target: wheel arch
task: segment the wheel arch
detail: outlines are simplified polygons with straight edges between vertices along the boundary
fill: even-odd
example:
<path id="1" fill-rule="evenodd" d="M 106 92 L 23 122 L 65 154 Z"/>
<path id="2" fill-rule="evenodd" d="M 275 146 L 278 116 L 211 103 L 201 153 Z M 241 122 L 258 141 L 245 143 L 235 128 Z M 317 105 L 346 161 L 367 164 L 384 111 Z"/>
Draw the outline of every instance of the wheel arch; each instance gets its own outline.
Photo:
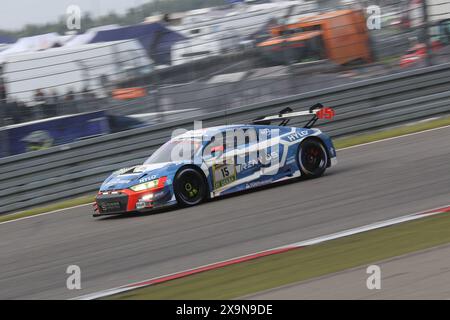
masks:
<path id="1" fill-rule="evenodd" d="M 320 143 L 324 148 L 326 152 L 327 156 L 327 167 L 328 169 L 331 165 L 331 156 L 327 146 L 323 139 L 318 136 L 308 136 L 298 143 L 298 149 L 305 141 L 310 140 L 314 140 Z"/>
<path id="2" fill-rule="evenodd" d="M 174 178 L 174 183 L 175 181 L 176 176 L 177 178 L 178 173 L 185 169 L 189 168 L 195 170 L 200 173 L 203 178 L 205 184 L 207 188 L 206 197 L 208 199 L 210 199 L 211 195 L 211 190 L 208 179 L 207 178 L 203 170 L 198 166 L 194 164 L 184 164 L 186 165 L 182 165 L 175 173 Z"/>

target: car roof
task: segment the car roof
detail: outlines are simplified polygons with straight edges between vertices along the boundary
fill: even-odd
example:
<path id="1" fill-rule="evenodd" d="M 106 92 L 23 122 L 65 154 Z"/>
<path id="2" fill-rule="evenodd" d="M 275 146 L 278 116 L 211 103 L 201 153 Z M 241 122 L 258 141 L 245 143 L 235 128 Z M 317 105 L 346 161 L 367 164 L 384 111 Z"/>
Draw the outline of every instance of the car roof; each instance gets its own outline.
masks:
<path id="1" fill-rule="evenodd" d="M 268 125 L 254 125 L 252 124 L 248 125 L 236 124 L 234 125 L 225 125 L 212 127 L 193 130 L 188 131 L 174 138 L 175 139 L 182 139 L 206 137 L 211 137 L 219 133 L 232 129 L 244 128 L 267 129 L 278 129 L 285 128 L 289 129 L 291 127 L 284 127 Z"/>

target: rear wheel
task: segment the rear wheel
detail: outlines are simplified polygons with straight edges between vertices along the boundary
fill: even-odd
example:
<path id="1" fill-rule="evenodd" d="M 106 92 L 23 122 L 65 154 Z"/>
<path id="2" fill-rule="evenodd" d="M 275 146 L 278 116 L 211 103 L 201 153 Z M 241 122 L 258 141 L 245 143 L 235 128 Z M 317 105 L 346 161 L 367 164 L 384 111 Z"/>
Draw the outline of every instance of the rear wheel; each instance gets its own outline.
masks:
<path id="1" fill-rule="evenodd" d="M 326 151 L 323 145 L 318 141 L 314 139 L 308 139 L 303 141 L 299 147 L 297 158 L 299 167 L 303 176 L 307 178 L 315 178 L 319 177 L 323 175 L 326 169 L 328 161 L 328 156 Z"/>
<path id="2" fill-rule="evenodd" d="M 201 203 L 205 199 L 207 192 L 207 187 L 205 181 L 202 174 L 197 170 L 193 168 L 184 168 L 178 172 L 174 180 L 174 188 L 175 196 L 179 204 L 183 206 L 192 206 Z"/>

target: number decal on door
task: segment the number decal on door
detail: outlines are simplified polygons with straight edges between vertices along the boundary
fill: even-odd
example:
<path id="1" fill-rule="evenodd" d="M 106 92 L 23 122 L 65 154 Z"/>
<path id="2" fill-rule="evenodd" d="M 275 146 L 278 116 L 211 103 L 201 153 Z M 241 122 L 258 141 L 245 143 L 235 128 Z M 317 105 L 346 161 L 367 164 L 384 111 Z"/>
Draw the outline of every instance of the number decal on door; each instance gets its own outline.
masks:
<path id="1" fill-rule="evenodd" d="M 222 187 L 235 181 L 236 181 L 236 172 L 235 165 L 233 164 L 223 164 L 219 165 L 214 165 L 213 168 L 213 175 L 214 189 L 218 189 Z"/>

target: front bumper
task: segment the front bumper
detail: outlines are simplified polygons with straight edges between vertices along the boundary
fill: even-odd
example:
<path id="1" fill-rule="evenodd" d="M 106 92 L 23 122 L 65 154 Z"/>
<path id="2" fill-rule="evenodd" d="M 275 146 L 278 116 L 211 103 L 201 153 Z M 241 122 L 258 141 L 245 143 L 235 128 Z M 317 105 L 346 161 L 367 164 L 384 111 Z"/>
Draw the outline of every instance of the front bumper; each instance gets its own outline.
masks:
<path id="1" fill-rule="evenodd" d="M 117 191 L 113 193 L 99 193 L 96 198 L 96 207 L 99 213 L 104 214 L 121 213 L 127 211 L 129 200 L 129 195 L 121 191 Z"/>
<path id="2" fill-rule="evenodd" d="M 170 186 L 166 186 L 158 189 L 139 191 L 141 192 L 135 192 L 129 189 L 98 192 L 94 206 L 95 211 L 94 216 L 117 214 L 139 211 L 145 211 L 170 205 L 177 203 L 172 194 Z"/>

